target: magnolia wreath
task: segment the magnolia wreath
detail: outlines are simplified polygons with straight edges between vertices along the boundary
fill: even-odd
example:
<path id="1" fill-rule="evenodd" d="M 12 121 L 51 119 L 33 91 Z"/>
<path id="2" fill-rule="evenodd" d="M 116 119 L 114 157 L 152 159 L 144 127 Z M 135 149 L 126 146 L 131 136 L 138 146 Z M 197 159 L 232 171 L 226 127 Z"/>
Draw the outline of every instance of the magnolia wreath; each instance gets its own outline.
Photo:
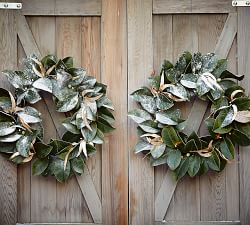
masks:
<path id="1" fill-rule="evenodd" d="M 150 87 L 142 87 L 131 94 L 133 99 L 138 103 L 139 107 L 129 112 L 129 116 L 138 124 L 137 130 L 140 138 L 135 147 L 135 153 L 143 152 L 151 162 L 153 166 L 158 166 L 166 163 L 178 181 L 186 174 L 192 177 L 203 174 L 210 170 L 219 172 L 223 170 L 227 162 L 234 160 L 235 154 L 235 145 L 246 146 L 250 145 L 250 100 L 247 96 L 244 89 L 236 82 L 243 79 L 244 76 L 237 76 L 227 70 L 227 60 L 218 58 L 215 54 L 211 53 L 204 55 L 200 53 L 192 54 L 188 52 L 184 52 L 174 65 L 170 62 L 165 60 L 162 67 L 160 75 L 152 75 L 149 79 Z M 181 118 L 180 102 L 186 102 L 191 100 L 196 97 L 211 104 L 210 115 L 206 118 L 205 122 L 209 135 L 205 136 L 198 136 L 196 132 L 192 132 L 186 135 L 185 130 L 186 121 Z"/>
<path id="2" fill-rule="evenodd" d="M 0 88 L 0 152 L 9 157 L 11 161 L 17 164 L 22 164 L 31 161 L 34 157 L 35 160 L 32 165 L 32 171 L 33 175 L 54 176 L 58 181 L 62 182 L 68 179 L 71 175 L 75 174 L 79 175 L 84 172 L 84 166 L 88 157 L 96 151 L 95 145 L 104 143 L 104 133 L 110 132 L 114 129 L 112 125 L 114 118 L 112 113 L 113 107 L 111 100 L 106 95 L 106 85 L 98 82 L 94 77 L 87 75 L 86 70 L 82 68 L 77 68 L 73 67 L 73 61 L 72 57 L 67 57 L 63 59 L 57 59 L 57 57 L 49 54 L 40 60 L 34 55 L 32 55 L 24 60 L 22 71 L 13 71 L 7 70 L 2 72 L 7 76 L 8 80 L 15 89 L 14 96 L 10 91 Z M 42 114 L 32 105 L 41 100 L 41 90 L 51 94 L 57 111 L 65 114 L 66 118 L 62 123 L 66 130 L 61 139 L 51 139 L 49 143 L 43 143 L 43 134 L 47 130 L 42 124 Z"/>

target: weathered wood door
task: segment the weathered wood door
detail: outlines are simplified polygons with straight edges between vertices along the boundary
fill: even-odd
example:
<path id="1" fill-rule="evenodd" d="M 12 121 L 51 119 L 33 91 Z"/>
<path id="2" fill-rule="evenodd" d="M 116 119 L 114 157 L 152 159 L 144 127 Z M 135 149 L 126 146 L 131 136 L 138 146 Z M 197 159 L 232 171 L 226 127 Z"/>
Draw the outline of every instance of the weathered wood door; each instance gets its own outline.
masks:
<path id="1" fill-rule="evenodd" d="M 22 0 L 23 10 L 0 10 L 0 70 L 20 67 L 22 58 L 27 54 L 34 53 L 41 55 L 52 53 L 61 57 L 70 55 L 74 57 L 76 65 L 86 67 L 88 72 L 108 85 L 108 93 L 114 103 L 117 130 L 106 139 L 106 143 L 88 163 L 88 168 L 83 177 L 73 178 L 63 185 L 51 179 L 31 176 L 30 165 L 16 167 L 0 156 L 0 225 L 29 224 L 61 224 L 150 225 L 156 224 L 181 225 L 234 225 L 239 224 L 246 225 L 250 224 L 250 169 L 249 165 L 250 157 L 249 148 L 241 148 L 235 163 L 229 165 L 224 172 L 193 179 L 186 178 L 176 184 L 169 175 L 167 168 L 163 166 L 154 170 L 142 156 L 133 154 L 132 149 L 137 139 L 134 123 L 127 119 L 127 112 L 134 106 L 128 94 L 146 83 L 146 79 L 154 70 L 158 72 L 163 59 L 175 60 L 183 50 L 207 52 L 214 52 L 229 59 L 229 66 L 232 71 L 247 75 L 242 85 L 250 91 L 250 45 L 250 7 L 237 9 L 231 6 L 231 0 L 113 0 Z M 36 105 L 43 114 L 46 139 L 60 136 L 63 130 L 60 125 L 62 115 L 55 112 L 55 108 L 51 106 L 49 97 L 44 94 L 44 101 Z M 206 132 L 202 121 L 206 114 L 206 105 L 196 101 L 183 106 L 182 111 L 188 119 L 191 129 L 198 130 L 201 134 Z M 5 79 L 0 77 L 1 87 L 10 88 Z"/>
<path id="2" fill-rule="evenodd" d="M 247 74 L 243 86 L 249 89 L 250 70 L 246 62 L 249 58 L 249 48 L 246 40 L 250 38 L 249 33 L 250 9 L 237 9 L 231 6 L 232 2 L 228 0 L 215 1 L 199 0 L 185 0 L 181 1 L 171 0 L 166 1 L 162 0 L 128 0 L 128 89 L 130 93 L 146 83 L 146 78 L 154 71 L 159 73 L 163 59 L 176 60 L 177 56 L 186 50 L 193 52 L 216 52 L 220 57 L 229 59 L 229 69 L 235 72 Z M 234 163 L 229 165 L 221 174 L 211 174 L 195 179 L 186 178 L 176 184 L 165 166 L 153 170 L 147 161 L 130 152 L 130 175 L 129 179 L 130 189 L 130 223 L 134 225 L 139 224 L 161 224 L 182 225 L 217 224 L 241 224 L 250 224 L 250 218 L 249 193 L 249 182 L 247 178 L 250 172 L 246 162 L 250 158 L 246 148 L 242 148 L 238 157 Z M 193 103 L 183 105 L 182 110 L 184 116 L 188 117 L 188 126 L 191 130 L 195 130 L 202 134 L 207 132 L 203 122 L 206 115 L 207 105 L 197 100 Z M 133 122 L 129 122 L 129 137 L 132 141 L 130 147 L 136 143 L 136 131 Z M 129 103 L 129 109 L 133 109 L 134 105 L 131 99 Z"/>
<path id="3" fill-rule="evenodd" d="M 126 2 L 101 2 L 101 0 L 49 0 L 43 1 L 35 0 L 22 0 L 23 8 L 19 10 L 0 10 L 0 43 L 1 61 L 0 66 L 1 70 L 6 68 L 13 69 L 21 66 L 22 59 L 27 55 L 34 53 L 39 56 L 47 54 L 55 54 L 59 57 L 74 56 L 75 66 L 81 66 L 87 69 L 88 73 L 95 76 L 109 87 L 109 95 L 114 96 L 121 90 L 125 90 L 112 99 L 116 107 L 117 130 L 107 138 L 103 147 L 99 149 L 96 155 L 89 160 L 84 175 L 78 178 L 74 177 L 64 184 L 58 183 L 52 178 L 32 177 L 30 164 L 16 167 L 3 158 L 0 158 L 0 225 L 13 225 L 17 223 L 40 223 L 44 224 L 53 223 L 74 224 L 78 223 L 85 224 L 128 224 L 128 204 L 127 195 L 128 191 L 127 158 L 126 136 L 122 134 L 127 132 L 123 121 L 127 121 L 126 104 L 121 106 L 120 102 L 126 102 L 127 94 L 125 87 L 127 77 L 126 68 L 126 10 Z M 63 115 L 56 112 L 50 97 L 44 93 L 42 101 L 35 105 L 42 114 L 45 130 L 45 140 L 47 141 L 51 138 L 61 136 L 64 131 L 61 126 Z M 1 76 L 1 87 L 10 88 L 7 81 Z M 111 45 L 115 45 L 115 49 L 109 49 Z"/>

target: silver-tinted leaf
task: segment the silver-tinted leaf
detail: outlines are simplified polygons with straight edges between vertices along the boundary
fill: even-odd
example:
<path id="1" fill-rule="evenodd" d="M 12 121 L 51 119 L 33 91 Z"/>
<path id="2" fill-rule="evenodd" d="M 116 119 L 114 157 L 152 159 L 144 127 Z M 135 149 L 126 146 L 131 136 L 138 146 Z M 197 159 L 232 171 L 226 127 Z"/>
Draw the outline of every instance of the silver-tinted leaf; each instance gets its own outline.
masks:
<path id="1" fill-rule="evenodd" d="M 46 78 L 41 78 L 37 79 L 33 84 L 33 88 L 34 87 L 38 89 L 46 91 L 50 93 L 52 93 L 52 84 L 50 79 Z"/>
<path id="2" fill-rule="evenodd" d="M 0 122 L 0 136 L 4 136 L 8 135 L 12 133 L 16 130 L 16 127 L 12 125 L 14 124 L 11 122 Z"/>
<path id="3" fill-rule="evenodd" d="M 57 111 L 60 112 L 68 112 L 75 108 L 78 103 L 78 93 L 74 93 L 74 94 L 68 96 L 63 100 L 65 101 L 61 101 L 57 102 Z"/>
<path id="4" fill-rule="evenodd" d="M 186 89 L 181 85 L 169 85 L 169 88 L 168 86 L 167 91 L 171 93 L 177 97 L 182 98 L 180 99 L 188 100 L 188 94 Z"/>
<path id="5" fill-rule="evenodd" d="M 1 137 L 0 138 L 0 142 L 14 142 L 18 140 L 18 139 L 22 137 L 22 135 L 16 132 L 7 136 Z"/>
<path id="6" fill-rule="evenodd" d="M 180 115 L 181 113 L 179 109 L 170 109 L 170 110 L 158 112 L 156 114 L 156 120 L 163 124 L 170 125 L 177 125 L 180 119 Z"/>
<path id="7" fill-rule="evenodd" d="M 140 128 L 146 132 L 149 133 L 158 133 L 159 131 L 157 124 L 157 123 L 151 120 L 146 120 L 148 121 L 145 121 L 139 124 Z"/>
<path id="8" fill-rule="evenodd" d="M 149 143 L 145 141 L 141 140 L 136 144 L 134 151 L 135 149 L 135 153 L 138 153 L 142 151 L 149 150 L 153 149 L 153 145 L 152 145 Z"/>
<path id="9" fill-rule="evenodd" d="M 31 141 L 32 143 L 33 137 L 31 136 L 23 136 L 17 141 L 16 146 L 17 150 L 23 157 L 27 157 L 29 156 L 29 152 L 31 145 Z"/>
<path id="10" fill-rule="evenodd" d="M 147 111 L 140 109 L 135 109 L 131 111 L 128 114 L 129 117 L 133 119 L 136 123 L 141 123 L 147 120 L 151 120 L 152 118 L 152 117 Z"/>
<path id="11" fill-rule="evenodd" d="M 188 88 L 195 89 L 196 87 L 196 83 L 198 78 L 197 75 L 190 73 L 189 74 L 185 74 L 183 75 L 181 80 L 180 81 L 180 82 L 183 86 Z"/>
<path id="12" fill-rule="evenodd" d="M 28 106 L 24 108 L 24 110 L 17 113 L 19 117 L 27 123 L 36 123 L 41 122 L 40 113 L 34 108 Z"/>
<path id="13" fill-rule="evenodd" d="M 166 148 L 166 145 L 164 144 L 160 144 L 162 145 L 154 145 L 150 152 L 153 158 L 157 159 L 158 158 L 162 156 Z"/>

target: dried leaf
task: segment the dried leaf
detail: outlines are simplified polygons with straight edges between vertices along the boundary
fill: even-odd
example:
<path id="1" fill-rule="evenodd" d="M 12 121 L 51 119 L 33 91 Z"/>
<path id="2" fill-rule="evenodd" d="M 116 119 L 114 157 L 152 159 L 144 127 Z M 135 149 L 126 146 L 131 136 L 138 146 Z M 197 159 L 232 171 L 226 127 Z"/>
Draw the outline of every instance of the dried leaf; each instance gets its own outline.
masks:
<path id="1" fill-rule="evenodd" d="M 238 111 L 235 118 L 235 121 L 242 123 L 249 123 L 250 121 L 250 111 L 246 110 L 244 111 Z"/>

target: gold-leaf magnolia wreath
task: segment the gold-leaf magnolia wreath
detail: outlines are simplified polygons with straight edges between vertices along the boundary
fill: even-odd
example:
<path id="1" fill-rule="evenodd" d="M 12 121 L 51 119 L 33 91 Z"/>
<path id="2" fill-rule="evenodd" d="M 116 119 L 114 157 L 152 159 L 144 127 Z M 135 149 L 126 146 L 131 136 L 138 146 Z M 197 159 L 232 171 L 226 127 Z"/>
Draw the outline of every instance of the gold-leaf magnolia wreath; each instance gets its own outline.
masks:
<path id="1" fill-rule="evenodd" d="M 8 80 L 15 90 L 14 94 L 7 90 L 0 88 L 0 153 L 6 156 L 13 162 L 17 164 L 22 164 L 35 159 L 32 165 L 32 175 L 54 176 L 58 181 L 62 182 L 68 179 L 71 175 L 75 174 L 79 175 L 84 172 L 84 166 L 88 156 L 92 155 L 96 150 L 95 144 L 102 144 L 104 140 L 104 134 L 113 130 L 114 117 L 111 111 L 113 107 L 111 100 L 106 95 L 106 85 L 100 83 L 93 77 L 88 75 L 85 69 L 73 67 L 73 61 L 72 57 L 67 57 L 63 59 L 58 59 L 53 55 L 48 55 L 40 60 L 35 55 L 31 55 L 24 60 L 22 71 L 16 71 L 6 70 L 2 72 L 7 76 Z M 42 114 L 36 109 L 34 104 L 41 100 L 41 92 L 51 93 L 57 112 L 65 113 L 66 117 L 62 124 L 65 128 L 65 132 L 61 139 L 51 139 L 48 144 L 43 142 L 43 133 L 47 132 L 47 128 L 42 126 Z"/>
<path id="2" fill-rule="evenodd" d="M 143 152 L 154 166 L 158 166 L 166 163 L 173 172 L 177 181 L 187 174 L 191 177 L 204 174 L 209 170 L 218 171 L 218 172 L 223 170 L 227 162 L 233 161 L 235 157 L 235 145 L 246 146 L 250 145 L 250 100 L 245 91 L 237 82 L 243 79 L 244 76 L 238 76 L 232 73 L 227 70 L 227 59 L 219 59 L 214 53 L 210 53 L 203 55 L 200 53 L 192 54 L 188 52 L 184 52 L 174 65 L 165 59 L 160 74 L 149 77 L 149 87 L 142 87 L 131 94 L 132 98 L 137 102 L 139 107 L 129 112 L 129 115 L 138 125 L 137 129 L 139 140 L 134 149 L 136 153 Z M 185 130 L 186 122 L 181 116 L 181 112 L 179 108 L 180 104 L 194 99 L 195 97 L 208 102 L 210 106 L 210 115 L 204 120 L 208 131 L 206 136 L 200 137 L 195 131 L 187 133 Z M 197 118 L 190 118 L 194 120 Z"/>

